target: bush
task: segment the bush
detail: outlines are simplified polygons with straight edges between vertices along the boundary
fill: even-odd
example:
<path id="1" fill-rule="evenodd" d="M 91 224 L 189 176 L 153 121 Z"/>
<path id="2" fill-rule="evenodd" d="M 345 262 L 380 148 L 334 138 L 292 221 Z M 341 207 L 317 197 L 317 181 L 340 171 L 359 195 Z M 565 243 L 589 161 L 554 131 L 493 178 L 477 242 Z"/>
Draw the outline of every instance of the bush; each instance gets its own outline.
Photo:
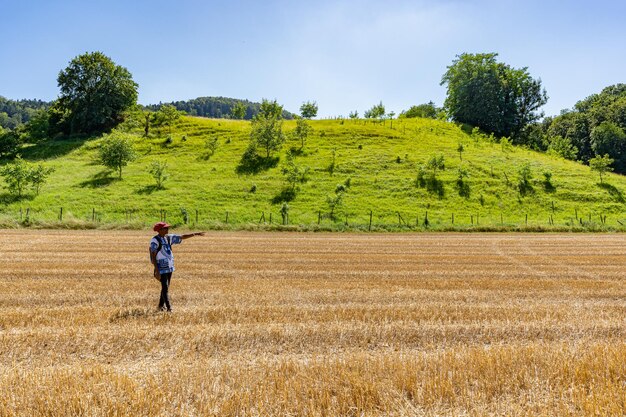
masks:
<path id="1" fill-rule="evenodd" d="M 36 195 L 39 195 L 40 190 L 43 185 L 47 182 L 49 175 L 56 170 L 52 167 L 45 167 L 41 164 L 39 164 L 31 168 L 29 177 L 29 181 L 32 187 L 35 191 Z"/>
<path id="2" fill-rule="evenodd" d="M 551 181 L 552 177 L 552 172 L 548 171 L 544 171 L 546 172 L 543 172 L 544 179 L 543 183 L 544 187 L 545 192 L 551 192 L 555 191 L 555 187 Z"/>
<path id="3" fill-rule="evenodd" d="M 41 188 L 47 181 L 50 174 L 55 171 L 53 167 L 46 167 L 41 164 L 34 166 L 26 162 L 18 155 L 13 163 L 5 165 L 0 171 L 0 173 L 4 178 L 10 193 L 21 199 L 26 188 L 30 186 L 34 189 L 37 196 Z"/>
<path id="4" fill-rule="evenodd" d="M 17 132 L 9 130 L 9 131 L 0 132 L 0 156 L 11 156 L 15 155 L 19 148 L 21 144 L 21 140 L 20 136 Z"/>
<path id="5" fill-rule="evenodd" d="M 518 189 L 521 196 L 534 192 L 534 190 L 531 183 L 532 179 L 532 172 L 529 164 L 525 164 L 518 170 Z"/>
<path id="6" fill-rule="evenodd" d="M 4 178 L 10 193 L 16 195 L 18 198 L 22 197 L 23 193 L 29 182 L 30 174 L 30 168 L 27 162 L 25 161 L 18 155 L 14 162 L 3 167 L 0 173 Z"/>
<path id="7" fill-rule="evenodd" d="M 470 189 L 469 184 L 466 183 L 465 180 L 469 175 L 467 171 L 463 168 L 459 168 L 457 173 L 457 177 L 456 184 L 458 190 L 459 196 L 469 198 L 470 194 Z"/>
<path id="8" fill-rule="evenodd" d="M 219 145 L 217 136 L 212 136 L 214 137 L 207 138 L 204 145 L 206 158 L 207 159 L 213 156 Z"/>
<path id="9" fill-rule="evenodd" d="M 169 174 L 167 172 L 167 162 L 153 161 L 149 171 L 151 175 L 154 179 L 156 183 L 156 189 L 163 189 L 163 183 L 169 178 Z"/>

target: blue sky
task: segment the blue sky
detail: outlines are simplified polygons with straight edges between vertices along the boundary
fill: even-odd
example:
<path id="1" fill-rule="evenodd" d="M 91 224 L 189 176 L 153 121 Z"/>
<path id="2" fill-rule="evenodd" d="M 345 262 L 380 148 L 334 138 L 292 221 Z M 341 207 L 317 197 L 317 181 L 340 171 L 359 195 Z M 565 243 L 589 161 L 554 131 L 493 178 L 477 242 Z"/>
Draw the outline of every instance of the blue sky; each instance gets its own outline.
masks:
<path id="1" fill-rule="evenodd" d="M 139 86 L 139 103 L 146 104 L 189 99 L 201 96 L 222 96 L 259 101 L 263 98 L 276 99 L 289 110 L 297 112 L 303 101 L 317 100 L 320 117 L 343 116 L 356 109 L 361 114 L 379 101 L 396 113 L 431 99 L 440 106 L 445 99 L 446 89 L 438 83 L 457 53 L 499 52 L 499 59 L 515 67 L 527 67 L 533 78 L 540 78 L 550 98 L 543 110 L 550 116 L 607 86 L 626 81 L 626 2 L 617 0 L 573 1 L 418 0 L 410 1 L 214 1 L 182 0 L 176 1 L 0 0 L 0 95 L 13 99 L 30 98 L 53 100 L 58 96 L 57 75 L 76 56 L 87 51 L 101 51 L 130 70 Z"/>

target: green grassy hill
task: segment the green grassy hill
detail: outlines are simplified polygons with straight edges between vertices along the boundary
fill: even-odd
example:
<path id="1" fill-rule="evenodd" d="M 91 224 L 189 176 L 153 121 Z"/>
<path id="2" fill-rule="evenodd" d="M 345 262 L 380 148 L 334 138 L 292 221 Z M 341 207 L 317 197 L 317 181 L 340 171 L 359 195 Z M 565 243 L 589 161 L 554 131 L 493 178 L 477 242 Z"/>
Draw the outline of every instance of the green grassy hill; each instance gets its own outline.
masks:
<path id="1" fill-rule="evenodd" d="M 625 177 L 613 174 L 605 175 L 604 184 L 599 184 L 599 175 L 583 165 L 515 147 L 503 146 L 482 135 L 466 133 L 455 124 L 427 119 L 407 119 L 382 124 L 352 120 L 312 121 L 313 132 L 295 162 L 302 168 L 309 167 L 308 181 L 299 185 L 295 198 L 289 202 L 289 224 L 300 229 L 344 229 L 347 220 L 348 228 L 368 229 L 372 211 L 372 230 L 423 228 L 426 215 L 429 229 L 547 229 L 624 230 L 620 223 L 626 224 Z M 101 138 L 82 140 L 57 140 L 23 149 L 22 155 L 27 161 L 44 163 L 57 169 L 39 194 L 16 200 L 3 189 L 0 199 L 0 217 L 5 228 L 25 221 L 27 208 L 30 224 L 52 227 L 145 227 L 160 219 L 165 209 L 167 222 L 183 225 L 186 211 L 189 227 L 212 228 L 222 227 L 243 228 L 268 227 L 271 212 L 273 225 L 281 222 L 279 197 L 286 184 L 281 169 L 287 150 L 300 147 L 297 141 L 288 139 L 279 153 L 280 160 L 276 166 L 252 175 L 238 175 L 236 169 L 249 140 L 250 122 L 183 117 L 173 129 L 171 143 L 166 143 L 167 129 L 154 137 L 142 139 L 140 130 L 132 133 L 138 159 L 125 168 L 122 181 L 95 162 Z M 424 187 L 417 186 L 418 164 L 425 164 L 433 155 L 444 155 L 445 170 L 437 173 L 437 183 L 427 181 Z M 170 177 L 163 190 L 157 190 L 148 169 L 154 160 L 167 161 Z M 334 195 L 338 184 L 345 185 L 343 204 L 335 210 L 335 219 L 330 218 L 327 196 Z M 526 193 L 521 196 L 518 186 L 520 168 L 528 164 L 533 178 Z M 206 155 L 205 142 L 216 136 L 219 145 L 213 156 Z M 463 190 L 456 185 L 460 166 L 468 173 Z M 295 128 L 295 121 L 285 121 L 283 129 L 287 134 Z M 544 172 L 551 172 L 551 186 L 545 183 Z M 457 149 L 460 142 L 465 146 L 461 159 Z M 329 170 L 334 150 L 335 168 Z M 57 222 L 62 208 L 64 221 Z M 602 225 L 601 216 L 606 216 L 606 223 Z"/>

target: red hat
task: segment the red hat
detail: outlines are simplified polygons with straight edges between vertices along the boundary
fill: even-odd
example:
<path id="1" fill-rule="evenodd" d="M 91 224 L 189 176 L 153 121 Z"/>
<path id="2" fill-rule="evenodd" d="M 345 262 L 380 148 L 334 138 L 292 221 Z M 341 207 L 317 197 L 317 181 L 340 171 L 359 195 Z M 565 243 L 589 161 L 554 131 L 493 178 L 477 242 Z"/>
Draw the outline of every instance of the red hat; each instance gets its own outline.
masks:
<path id="1" fill-rule="evenodd" d="M 169 228 L 170 226 L 168 223 L 164 222 L 159 222 L 155 224 L 154 223 L 153 230 L 157 232 L 164 228 Z"/>

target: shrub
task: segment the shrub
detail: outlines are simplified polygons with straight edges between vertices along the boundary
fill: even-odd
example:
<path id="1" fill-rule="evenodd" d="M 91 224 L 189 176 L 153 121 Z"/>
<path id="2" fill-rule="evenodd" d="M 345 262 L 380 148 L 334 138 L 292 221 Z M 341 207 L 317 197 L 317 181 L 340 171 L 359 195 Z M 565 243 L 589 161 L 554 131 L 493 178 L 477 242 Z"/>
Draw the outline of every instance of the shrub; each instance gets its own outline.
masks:
<path id="1" fill-rule="evenodd" d="M 18 155 L 13 162 L 4 166 L 0 172 L 0 173 L 4 178 L 10 193 L 15 195 L 19 198 L 22 197 L 23 193 L 29 182 L 31 170 L 27 162 L 25 161 Z"/>
<path id="2" fill-rule="evenodd" d="M 519 193 L 523 196 L 534 191 L 531 183 L 532 179 L 532 172 L 531 168 L 529 164 L 524 164 L 518 171 L 518 187 Z"/>
<path id="3" fill-rule="evenodd" d="M 0 171 L 0 173 L 4 178 L 10 193 L 20 198 L 22 197 L 24 192 L 28 186 L 32 187 L 38 195 L 42 186 L 47 182 L 49 176 L 55 169 L 51 167 L 45 167 L 42 163 L 35 166 L 24 161 L 19 154 L 13 162 L 4 166 Z"/>
<path id="4" fill-rule="evenodd" d="M 205 154 L 207 159 L 213 156 L 219 145 L 217 136 L 212 136 L 214 137 L 207 138 L 204 145 L 205 150 Z"/>
<path id="5" fill-rule="evenodd" d="M 167 172 L 167 162 L 153 161 L 149 171 L 151 175 L 154 179 L 156 183 L 156 189 L 163 189 L 163 183 L 169 178 L 169 174 Z"/>
<path id="6" fill-rule="evenodd" d="M 52 167 L 45 167 L 41 164 L 39 164 L 31 168 L 29 177 L 29 181 L 32 187 L 35 191 L 36 195 L 39 195 L 40 190 L 43 185 L 47 182 L 49 175 L 56 170 Z"/>

